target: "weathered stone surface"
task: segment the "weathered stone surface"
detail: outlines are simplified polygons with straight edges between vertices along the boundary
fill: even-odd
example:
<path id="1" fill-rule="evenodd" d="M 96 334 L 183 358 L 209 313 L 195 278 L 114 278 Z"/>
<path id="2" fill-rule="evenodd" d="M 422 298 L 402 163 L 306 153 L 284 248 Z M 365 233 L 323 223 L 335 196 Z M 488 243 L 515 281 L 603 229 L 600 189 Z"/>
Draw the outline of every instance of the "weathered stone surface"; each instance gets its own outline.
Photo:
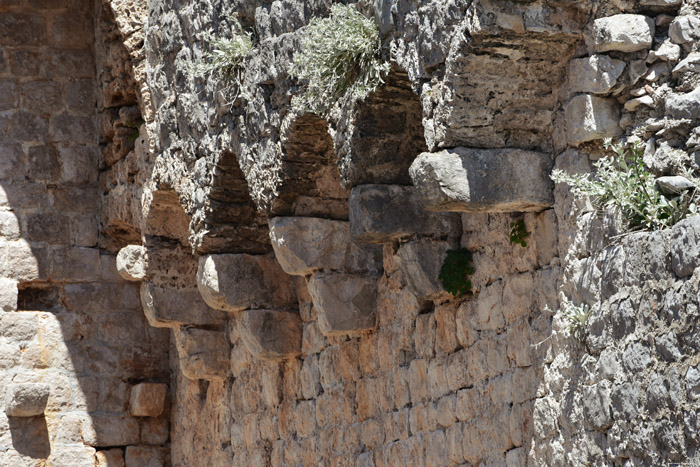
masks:
<path id="1" fill-rule="evenodd" d="M 95 454 L 95 467 L 125 467 L 124 458 L 124 450 L 117 448 L 113 448 L 115 449 L 110 449 L 98 451 Z"/>
<path id="2" fill-rule="evenodd" d="M 206 255 L 200 258 L 197 276 L 199 292 L 206 303 L 213 308 L 231 312 L 236 312 L 249 309 L 284 307 L 293 303 L 295 299 L 295 294 L 290 277 L 280 267 L 276 260 L 270 256 L 239 254 Z"/>
<path id="3" fill-rule="evenodd" d="M 676 224 L 672 229 L 670 250 L 671 264 L 674 273 L 680 278 L 686 277 L 692 274 L 696 267 L 700 266 L 700 216 L 693 216 Z"/>
<path id="4" fill-rule="evenodd" d="M 596 19 L 586 35 L 586 42 L 597 52 L 617 51 L 632 52 L 648 48 L 652 45 L 655 29 L 654 21 L 650 18 L 642 15 L 626 14 L 620 14 L 612 16 Z"/>
<path id="5" fill-rule="evenodd" d="M 457 236 L 460 222 L 457 216 L 426 212 L 420 193 L 414 187 L 394 185 L 361 185 L 353 188 L 349 199 L 350 213 L 350 230 L 352 240 L 362 243 L 392 243 L 398 240 L 415 235 L 448 236 Z"/>
<path id="6" fill-rule="evenodd" d="M 400 269 L 404 275 L 409 286 L 415 295 L 423 299 L 435 299 L 448 296 L 439 279 L 440 272 L 447 251 L 456 247 L 452 242 L 426 239 L 407 242 L 401 245 L 398 252 L 400 263 Z"/>
<path id="7" fill-rule="evenodd" d="M 410 169 L 411 176 L 415 186 L 425 200 L 426 208 L 436 211 L 491 212 L 540 211 L 553 204 L 552 183 L 547 177 L 552 165 L 551 159 L 547 154 L 516 149 L 484 150 L 461 148 L 456 148 L 435 153 L 424 153 L 417 157 Z"/>
<path id="8" fill-rule="evenodd" d="M 610 58 L 607 55 L 597 54 L 589 57 L 571 60 L 569 71 L 569 88 L 571 92 L 580 93 L 606 94 L 610 92 L 623 72 L 626 65 L 624 61 Z"/>
<path id="9" fill-rule="evenodd" d="M 129 408 L 131 416 L 148 417 L 156 417 L 162 413 L 165 407 L 167 391 L 167 385 L 160 383 L 140 383 L 131 387 L 129 402 Z"/>
<path id="10" fill-rule="evenodd" d="M 119 414 L 112 414 L 103 413 L 101 414 L 94 414 L 89 420 L 82 423 L 82 437 L 86 444 L 97 447 L 102 447 L 121 446 L 138 443 L 139 437 L 139 425 L 137 419 Z"/>
<path id="11" fill-rule="evenodd" d="M 186 377 L 193 380 L 198 379 L 211 380 L 225 378 L 229 371 L 229 351 L 230 347 L 228 339 L 224 331 L 211 330 L 185 327 L 177 327 L 173 332 L 181 371 Z"/>
<path id="12" fill-rule="evenodd" d="M 9 279 L 0 278 L 0 310 L 6 312 L 16 311 L 17 307 L 18 292 L 17 281 Z"/>
<path id="13" fill-rule="evenodd" d="M 584 142 L 614 137 L 622 133 L 619 125 L 620 113 L 619 108 L 615 100 L 585 94 L 573 98 L 565 107 L 565 114 L 568 144 L 576 146 Z"/>
<path id="14" fill-rule="evenodd" d="M 302 325 L 299 313 L 291 311 L 271 310 L 246 310 L 237 318 L 240 335 L 248 351 L 255 357 L 260 359 L 273 360 L 291 358 L 300 354 L 302 338 Z"/>
<path id="15" fill-rule="evenodd" d="M 676 44 L 683 44 L 700 39 L 700 18 L 688 15 L 686 16 L 679 16 L 675 18 L 669 27 L 669 34 L 672 42 Z"/>
<path id="16" fill-rule="evenodd" d="M 318 314 L 319 327 L 324 335 L 353 335 L 373 329 L 376 324 L 376 310 L 377 290 L 376 279 L 369 277 L 344 274 L 316 274 L 309 279 L 308 283 L 309 291 Z"/>
<path id="17" fill-rule="evenodd" d="M 167 465 L 168 451 L 166 448 L 155 446 L 127 446 L 125 454 L 125 465 L 128 467 L 134 466 L 153 467 L 159 467 Z"/>
<path id="18" fill-rule="evenodd" d="M 381 248 L 377 246 L 359 245 L 353 242 L 350 237 L 350 222 L 308 217 L 277 217 L 270 219 L 270 237 L 277 260 L 284 271 L 289 274 L 305 276 L 321 269 L 329 271 L 369 272 L 378 273 L 381 269 Z"/>
<path id="19" fill-rule="evenodd" d="M 117 256 L 116 263 L 117 270 L 119 275 L 126 280 L 133 281 L 140 281 L 145 279 L 147 271 L 146 254 L 146 247 L 139 245 L 128 245 L 120 250 Z"/>
<path id="20" fill-rule="evenodd" d="M 689 54 L 674 67 L 672 71 L 674 75 L 681 73 L 692 72 L 700 72 L 700 52 L 693 52 Z"/>
<path id="21" fill-rule="evenodd" d="M 696 88 L 692 91 L 687 93 L 679 93 L 670 95 L 666 101 L 666 108 L 667 114 L 673 118 L 681 119 L 684 118 L 700 118 L 700 88 Z"/>
<path id="22" fill-rule="evenodd" d="M 14 384 L 7 386 L 5 409 L 5 413 L 11 417 L 30 417 L 42 415 L 46 407 L 50 392 L 50 385 L 42 383 L 23 383 L 19 384 Z"/>
<path id="23" fill-rule="evenodd" d="M 225 314 L 218 310 L 210 308 L 202 299 L 198 291 L 194 289 L 176 289 L 156 286 L 147 281 L 141 285 L 140 297 L 144 312 L 150 325 L 156 327 L 174 327 L 184 325 L 220 325 L 224 323 L 226 318 Z"/>
<path id="24" fill-rule="evenodd" d="M 671 196 L 675 196 L 687 190 L 695 188 L 695 184 L 693 182 L 682 176 L 666 176 L 657 178 L 655 182 L 663 194 Z"/>

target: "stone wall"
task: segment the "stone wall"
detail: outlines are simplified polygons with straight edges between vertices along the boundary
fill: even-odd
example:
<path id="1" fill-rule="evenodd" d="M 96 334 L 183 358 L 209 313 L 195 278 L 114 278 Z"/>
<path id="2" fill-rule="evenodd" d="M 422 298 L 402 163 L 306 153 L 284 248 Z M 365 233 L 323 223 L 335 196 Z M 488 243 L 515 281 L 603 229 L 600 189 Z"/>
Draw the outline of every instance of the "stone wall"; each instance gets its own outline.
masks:
<path id="1" fill-rule="evenodd" d="M 169 401 L 165 398 L 168 380 L 168 333 L 148 326 L 143 315 L 138 288 L 117 276 L 114 253 L 99 247 L 115 240 L 105 236 L 99 220 L 102 212 L 101 194 L 112 188 L 101 184 L 110 157 L 121 150 L 105 144 L 104 121 L 115 118 L 114 105 L 136 105 L 135 88 L 127 81 L 126 95 L 118 102 L 106 102 L 104 87 L 113 89 L 118 75 L 98 76 L 96 62 L 121 68 L 121 78 L 131 72 L 129 64 L 95 45 L 122 44 L 109 5 L 87 1 L 16 0 L 0 2 L 0 308 L 0 466 L 48 465 L 59 466 L 111 465 L 144 465 L 148 462 L 169 463 Z"/>

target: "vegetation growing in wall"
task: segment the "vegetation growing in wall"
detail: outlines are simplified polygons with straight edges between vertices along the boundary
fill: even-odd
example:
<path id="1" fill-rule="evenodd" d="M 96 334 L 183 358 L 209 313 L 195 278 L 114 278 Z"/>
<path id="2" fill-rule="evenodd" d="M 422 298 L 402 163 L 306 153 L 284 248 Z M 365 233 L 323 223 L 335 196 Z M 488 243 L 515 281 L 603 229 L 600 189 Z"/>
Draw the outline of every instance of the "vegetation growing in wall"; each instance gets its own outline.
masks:
<path id="1" fill-rule="evenodd" d="M 589 315 L 590 315 L 590 307 L 586 304 L 575 306 L 571 304 L 565 304 L 562 309 L 562 316 L 566 324 L 566 328 L 569 335 L 580 341 L 584 341 L 586 334 L 586 327 Z"/>
<path id="2" fill-rule="evenodd" d="M 682 191 L 672 196 L 664 195 L 658 188 L 654 177 L 644 164 L 643 157 L 643 147 L 635 144 L 628 150 L 621 145 L 606 141 L 606 147 L 613 150 L 618 157 L 607 156 L 593 164 L 598 169 L 593 180 L 587 174 L 571 175 L 560 170 L 553 170 L 551 177 L 555 183 L 567 183 L 576 198 L 589 196 L 596 208 L 619 212 L 627 230 L 658 230 L 668 228 L 685 218 L 697 213 L 697 190 Z"/>
<path id="3" fill-rule="evenodd" d="M 444 288 L 455 297 L 471 293 L 471 282 L 470 277 L 475 271 L 473 265 L 472 254 L 466 247 L 453 250 L 448 250 L 441 269 L 439 276 Z"/>
<path id="4" fill-rule="evenodd" d="M 301 42 L 301 50 L 295 54 L 291 74 L 301 80 L 307 80 L 305 92 L 301 95 L 295 96 L 292 103 L 297 110 L 314 112 L 320 115 L 327 115 L 336 103 L 347 96 L 356 99 L 363 99 L 380 85 L 389 70 L 389 64 L 382 60 L 381 47 L 381 37 L 375 21 L 365 17 L 352 6 L 341 4 L 333 4 L 329 18 L 314 18 L 305 29 Z"/>
<path id="5" fill-rule="evenodd" d="M 193 77 L 209 79 L 213 79 L 221 84 L 221 92 L 229 105 L 233 104 L 240 93 L 243 81 L 245 57 L 253 50 L 253 43 L 251 34 L 244 31 L 237 18 L 229 18 L 233 25 L 232 38 L 216 38 L 212 31 L 205 32 L 203 38 L 209 49 L 203 53 L 202 61 L 197 63 L 189 63 L 187 67 Z"/>
<path id="6" fill-rule="evenodd" d="M 523 248 L 527 247 L 527 243 L 525 239 L 530 235 L 525 226 L 523 218 L 511 223 L 510 244 L 513 245 L 520 244 Z"/>

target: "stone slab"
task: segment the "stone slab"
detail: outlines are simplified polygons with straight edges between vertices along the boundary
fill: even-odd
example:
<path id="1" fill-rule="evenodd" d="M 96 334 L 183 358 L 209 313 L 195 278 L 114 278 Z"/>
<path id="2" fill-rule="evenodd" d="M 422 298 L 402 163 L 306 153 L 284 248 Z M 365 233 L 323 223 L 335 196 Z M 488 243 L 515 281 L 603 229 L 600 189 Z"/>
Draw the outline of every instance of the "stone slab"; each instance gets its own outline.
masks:
<path id="1" fill-rule="evenodd" d="M 301 353 L 302 333 L 302 323 L 299 313 L 293 311 L 273 310 L 246 310 L 237 318 L 239 331 L 244 344 L 251 354 L 259 359 L 270 360 L 276 360 L 295 357 Z"/>
<path id="2" fill-rule="evenodd" d="M 553 204 L 552 184 L 548 177 L 553 163 L 549 155 L 538 152 L 515 149 L 488 149 L 482 150 L 460 147 L 435 153 L 424 153 L 418 156 L 410 168 L 410 173 L 415 186 L 420 192 L 428 209 L 435 211 L 487 212 L 507 212 L 540 211 L 549 207 Z"/>
<path id="3" fill-rule="evenodd" d="M 455 247 L 452 242 L 428 239 L 410 241 L 401 245 L 398 251 L 400 269 L 403 274 L 410 289 L 416 296 L 422 299 L 433 299 L 448 298 L 449 294 L 445 290 L 440 281 L 439 276 L 447 251 Z"/>

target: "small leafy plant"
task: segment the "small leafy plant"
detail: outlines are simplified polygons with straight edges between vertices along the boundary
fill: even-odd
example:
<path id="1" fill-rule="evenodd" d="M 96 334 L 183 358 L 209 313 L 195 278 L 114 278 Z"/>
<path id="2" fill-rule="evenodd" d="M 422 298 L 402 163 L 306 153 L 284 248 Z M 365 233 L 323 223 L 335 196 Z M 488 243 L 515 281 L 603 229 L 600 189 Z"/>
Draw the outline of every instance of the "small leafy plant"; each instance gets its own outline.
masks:
<path id="1" fill-rule="evenodd" d="M 294 54 L 291 74 L 299 79 L 308 81 L 304 94 L 295 96 L 292 102 L 294 108 L 300 111 L 308 111 L 323 115 L 327 115 L 336 103 L 347 96 L 357 99 L 363 99 L 380 85 L 389 70 L 389 64 L 382 60 L 380 32 L 374 20 L 365 17 L 352 6 L 337 3 L 332 5 L 329 18 L 314 18 L 305 29 L 301 42 L 301 51 Z"/>
<path id="2" fill-rule="evenodd" d="M 566 328 L 569 335 L 582 342 L 585 340 L 586 332 L 586 327 L 589 315 L 590 315 L 590 307 L 586 304 L 576 306 L 569 304 L 565 304 L 562 310 L 562 315 L 567 324 Z"/>
<path id="3" fill-rule="evenodd" d="M 525 226 L 523 218 L 519 220 L 510 224 L 511 229 L 510 238 L 510 244 L 513 245 L 520 244 L 523 248 L 527 247 L 527 243 L 525 239 L 530 236 L 530 232 L 528 232 Z"/>
<path id="4" fill-rule="evenodd" d="M 229 105 L 233 105 L 241 90 L 245 68 L 245 58 L 253 49 L 253 43 L 251 34 L 244 31 L 239 21 L 235 18 L 228 18 L 233 24 L 232 38 L 216 38 L 212 31 L 206 31 L 203 35 L 203 39 L 208 45 L 208 51 L 204 52 L 201 63 L 188 63 L 187 68 L 193 77 L 199 78 L 212 79 L 221 83 L 221 92 Z"/>
<path id="5" fill-rule="evenodd" d="M 629 150 L 618 144 L 613 145 L 609 139 L 606 143 L 606 148 L 613 150 L 618 158 L 607 156 L 593 164 L 598 169 L 593 180 L 587 174 L 571 175 L 559 170 L 553 170 L 551 177 L 555 183 L 567 183 L 576 198 L 589 196 L 597 209 L 616 210 L 621 214 L 626 230 L 661 230 L 672 226 L 684 218 L 697 213 L 696 198 L 696 190 L 687 191 L 671 197 L 663 195 L 656 186 L 654 177 L 643 162 L 643 146 L 634 144 Z"/>
<path id="6" fill-rule="evenodd" d="M 471 282 L 470 277 L 474 272 L 472 254 L 466 247 L 453 250 L 448 250 L 439 275 L 439 278 L 445 289 L 455 297 L 471 293 Z"/>

